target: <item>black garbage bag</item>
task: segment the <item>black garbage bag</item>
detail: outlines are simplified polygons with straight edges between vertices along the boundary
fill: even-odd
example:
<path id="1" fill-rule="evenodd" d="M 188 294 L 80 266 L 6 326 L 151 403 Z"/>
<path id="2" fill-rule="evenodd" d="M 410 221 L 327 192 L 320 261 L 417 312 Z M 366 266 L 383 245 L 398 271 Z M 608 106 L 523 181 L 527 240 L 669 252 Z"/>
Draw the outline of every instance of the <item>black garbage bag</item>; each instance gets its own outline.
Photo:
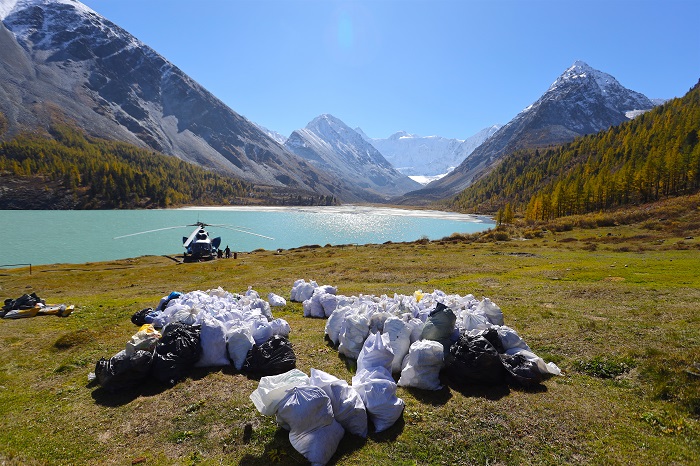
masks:
<path id="1" fill-rule="evenodd" d="M 146 320 L 147 316 L 151 315 L 155 313 L 154 309 L 149 307 L 138 311 L 132 315 L 131 320 L 136 326 L 141 326 L 150 322 Z"/>
<path id="2" fill-rule="evenodd" d="M 243 372 L 263 376 L 267 376 L 281 374 L 295 368 L 296 366 L 296 357 L 290 341 L 285 337 L 278 335 L 274 335 L 261 344 L 255 345 L 249 350 L 241 370 Z"/>
<path id="3" fill-rule="evenodd" d="M 507 373 L 508 380 L 519 384 L 523 386 L 533 386 L 542 382 L 545 378 L 535 363 L 529 360 L 520 354 L 511 355 L 501 354 L 500 357 L 503 365 Z"/>
<path id="4" fill-rule="evenodd" d="M 491 327 L 479 334 L 482 336 L 490 343 L 492 344 L 498 353 L 505 353 L 505 349 L 503 345 L 502 341 L 496 329 Z"/>
<path id="5" fill-rule="evenodd" d="M 451 337 L 455 328 L 456 316 L 452 310 L 442 303 L 437 303 L 436 308 L 430 312 L 428 319 L 426 321 L 421 334 L 421 340 L 430 340 L 437 341 L 443 344 L 446 352 L 450 348 L 451 342 Z"/>
<path id="6" fill-rule="evenodd" d="M 111 391 L 117 391 L 132 387 L 137 385 L 149 375 L 152 363 L 152 352 L 141 350 L 136 351 L 130 355 L 127 355 L 126 351 L 122 350 L 111 358 L 109 359 L 102 358 L 96 363 L 95 374 L 98 383 L 104 388 Z"/>
<path id="7" fill-rule="evenodd" d="M 154 348 L 152 372 L 153 376 L 162 383 L 173 385 L 187 376 L 189 371 L 199 359 L 202 351 L 199 327 L 177 322 L 167 324 L 163 329 L 162 336 Z"/>
<path id="8" fill-rule="evenodd" d="M 457 383 L 465 383 L 472 382 L 492 384 L 503 382 L 506 371 L 501 362 L 500 355 L 495 347 L 482 335 L 475 336 L 463 335 L 456 343 L 452 345 L 446 359 L 445 370 L 449 377 Z"/>

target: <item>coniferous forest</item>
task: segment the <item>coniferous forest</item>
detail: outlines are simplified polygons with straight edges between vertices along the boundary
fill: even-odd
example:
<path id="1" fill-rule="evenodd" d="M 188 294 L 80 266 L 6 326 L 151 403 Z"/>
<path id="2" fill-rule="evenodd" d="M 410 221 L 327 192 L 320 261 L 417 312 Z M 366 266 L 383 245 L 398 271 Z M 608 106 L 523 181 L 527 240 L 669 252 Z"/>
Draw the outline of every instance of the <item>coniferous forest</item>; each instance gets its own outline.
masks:
<path id="1" fill-rule="evenodd" d="M 493 213 L 509 216 L 514 212 L 521 212 L 528 220 L 547 220 L 570 215 L 602 211 L 622 206 L 642 204 L 669 197 L 694 193 L 700 191 L 700 82 L 683 97 L 672 100 L 632 120 L 599 133 L 582 137 L 562 146 L 521 150 L 506 157 L 492 172 L 469 187 L 448 202 L 448 208 L 466 212 Z"/>
<path id="2" fill-rule="evenodd" d="M 260 186 L 232 177 L 220 175 L 193 164 L 125 143 L 86 137 L 82 132 L 65 124 L 55 124 L 50 128 L 51 137 L 32 135 L 21 135 L 9 141 L 0 143 L 0 174 L 6 184 L 10 179 L 23 185 L 35 185 L 26 197 L 49 191 L 62 193 L 71 199 L 56 206 L 36 205 L 32 208 L 138 208 L 171 207 L 192 204 L 203 205 L 280 204 L 334 204 L 336 199 L 304 192 L 285 192 L 268 187 Z M 26 207 L 33 204 L 25 199 L 19 199 Z M 49 203 L 57 203 L 55 194 Z M 13 208 L 4 202 L 2 208 Z"/>

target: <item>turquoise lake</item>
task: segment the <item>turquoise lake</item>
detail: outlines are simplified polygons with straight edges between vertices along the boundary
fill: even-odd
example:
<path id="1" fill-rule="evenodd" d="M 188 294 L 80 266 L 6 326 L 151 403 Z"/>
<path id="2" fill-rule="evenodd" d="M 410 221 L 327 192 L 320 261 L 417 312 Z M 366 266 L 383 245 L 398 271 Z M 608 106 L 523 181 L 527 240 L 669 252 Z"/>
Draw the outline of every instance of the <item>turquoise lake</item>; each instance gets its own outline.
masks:
<path id="1" fill-rule="evenodd" d="M 0 211 L 0 220 L 4 226 L 2 256 L 0 260 L 0 267 L 21 264 L 81 263 L 129 258 L 145 255 L 171 255 L 182 254 L 182 236 L 188 236 L 195 228 L 189 225 L 199 221 L 211 224 L 225 225 L 273 238 L 267 239 L 222 227 L 208 226 L 211 237 L 222 237 L 221 250 L 228 245 L 232 251 L 247 252 L 262 248 L 267 250 L 286 249 L 307 245 L 372 244 L 412 241 L 424 238 L 435 240 L 457 233 L 472 233 L 495 227 L 491 219 L 447 212 L 346 205 L 338 207 L 217 207 L 153 210 L 57 211 Z M 179 227 L 115 239 L 119 236 L 170 227 Z"/>

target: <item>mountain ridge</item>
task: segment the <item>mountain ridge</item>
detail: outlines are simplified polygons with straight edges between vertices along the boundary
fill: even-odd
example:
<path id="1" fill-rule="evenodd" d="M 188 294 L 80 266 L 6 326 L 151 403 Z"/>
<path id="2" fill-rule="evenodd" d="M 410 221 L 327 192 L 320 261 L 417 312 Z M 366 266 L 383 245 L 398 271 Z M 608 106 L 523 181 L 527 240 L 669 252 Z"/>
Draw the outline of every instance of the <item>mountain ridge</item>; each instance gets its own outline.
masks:
<path id="1" fill-rule="evenodd" d="M 25 130 L 45 131 L 56 118 L 73 121 L 91 135 L 122 141 L 168 154 L 255 183 L 313 191 L 323 195 L 337 195 L 337 179 L 329 173 L 319 172 L 266 135 L 248 120 L 231 109 L 174 65 L 118 26 L 77 1 L 20 0 L 14 3 L 4 3 L 3 18 L 0 28 L 0 63 L 0 109 L 8 120 L 3 138 L 9 138 Z"/>
<path id="2" fill-rule="evenodd" d="M 504 158 L 495 170 L 461 192 L 447 204 L 451 208 L 463 211 L 493 213 L 509 204 L 511 209 L 524 213 L 528 220 L 546 221 L 559 217 L 603 211 L 625 206 L 644 204 L 665 198 L 697 193 L 700 188 L 700 172 L 696 169 L 700 164 L 700 80 L 685 96 L 671 100 L 634 119 L 595 134 L 579 137 L 568 143 L 543 149 L 521 149 Z"/>
<path id="3" fill-rule="evenodd" d="M 513 151 L 528 147 L 540 147 L 568 142 L 581 135 L 594 133 L 629 120 L 625 112 L 633 110 L 650 110 L 655 104 L 643 94 L 623 88 L 612 76 L 594 69 L 583 62 L 577 61 L 561 74 L 539 99 L 522 111 L 481 145 L 461 164 L 446 176 L 430 183 L 423 189 L 410 193 L 394 201 L 398 203 L 415 204 L 432 202 L 455 195 L 492 170 L 501 158 Z"/>
<path id="4" fill-rule="evenodd" d="M 365 140 L 362 136 L 339 119 L 329 114 L 324 114 L 315 118 L 302 129 L 294 130 L 285 143 L 286 148 L 316 167 L 336 173 L 342 180 L 351 180 L 356 185 L 372 194 L 366 195 L 356 190 L 357 200 L 376 202 L 381 199 L 385 201 L 393 196 L 399 195 L 421 186 L 399 172 L 386 160 L 380 152 Z"/>

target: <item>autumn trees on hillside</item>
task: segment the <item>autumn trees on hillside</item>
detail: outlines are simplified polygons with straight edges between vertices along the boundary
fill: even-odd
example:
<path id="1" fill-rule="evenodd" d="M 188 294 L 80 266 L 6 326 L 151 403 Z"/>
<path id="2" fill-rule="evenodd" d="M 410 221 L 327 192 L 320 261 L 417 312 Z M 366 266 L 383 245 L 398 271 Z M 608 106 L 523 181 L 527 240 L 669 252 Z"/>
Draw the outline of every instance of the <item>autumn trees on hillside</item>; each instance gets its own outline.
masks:
<path id="1" fill-rule="evenodd" d="M 683 98 L 673 100 L 628 122 L 597 134 L 582 137 L 563 146 L 518 151 L 505 158 L 490 174 L 465 190 L 453 199 L 450 206 L 459 210 L 482 212 L 505 212 L 506 207 L 522 212 L 527 219 L 542 220 L 609 209 L 620 206 L 654 201 L 666 197 L 694 193 L 700 189 L 700 87 L 696 86 Z"/>

